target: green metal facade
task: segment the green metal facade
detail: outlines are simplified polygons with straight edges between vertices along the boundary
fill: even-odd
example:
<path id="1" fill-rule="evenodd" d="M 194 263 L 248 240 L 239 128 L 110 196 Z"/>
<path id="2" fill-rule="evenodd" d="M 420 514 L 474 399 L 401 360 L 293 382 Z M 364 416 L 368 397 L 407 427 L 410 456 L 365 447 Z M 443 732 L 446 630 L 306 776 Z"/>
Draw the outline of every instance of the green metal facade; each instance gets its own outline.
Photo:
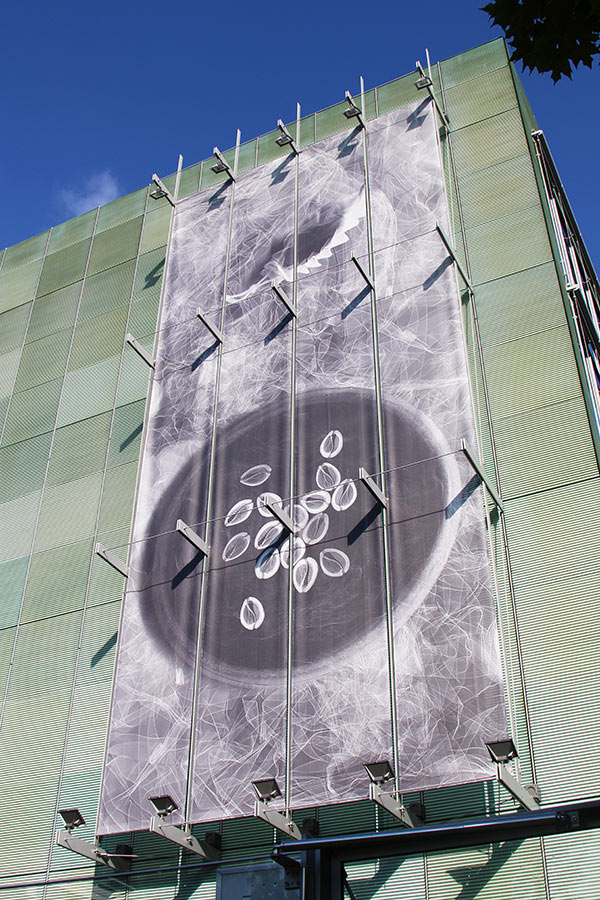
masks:
<path id="1" fill-rule="evenodd" d="M 178 900 L 215 898 L 216 867 L 178 868 L 195 860 L 148 832 L 122 837 L 138 856 L 133 870 L 163 868 L 161 872 L 93 883 L 94 865 L 52 844 L 58 808 L 78 806 L 90 824 L 77 833 L 92 840 L 104 751 L 124 578 L 92 553 L 97 540 L 126 558 L 151 370 L 123 340 L 128 331 L 153 350 L 172 210 L 166 199 L 153 200 L 145 188 L 6 250 L 0 257 L 0 755 L 0 897 L 37 900 L 98 897 Z M 474 287 L 463 295 L 463 316 L 483 462 L 504 498 L 505 518 L 491 517 L 490 532 L 510 728 L 519 749 L 522 780 L 539 784 L 543 804 L 598 795 L 596 738 L 600 727 L 600 681 L 598 677 L 600 482 L 594 431 L 562 275 L 531 137 L 535 123 L 501 40 L 449 59 L 432 70 L 435 94 L 448 113 L 450 128 L 440 138 L 456 251 Z M 524 900 L 596 900 L 600 834 L 584 834 L 352 865 L 347 872 L 357 899 L 520 898 Z M 404 800 L 424 800 L 429 823 L 515 809 L 512 799 L 492 783 L 427 792 Z M 276 835 L 263 821 L 245 818 L 212 825 L 223 834 L 223 861 L 268 856 Z M 368 801 L 318 810 L 322 835 L 393 827 L 394 821 Z M 412 74 L 365 94 L 366 120 L 423 98 Z M 351 128 L 340 104 L 301 120 L 301 146 Z M 240 146 L 241 172 L 286 154 L 274 132 Z M 226 178 L 210 171 L 211 160 L 182 170 L 177 197 L 183 197 Z M 294 811 L 298 821 L 316 811 Z M 164 182 L 174 192 L 175 175 Z"/>

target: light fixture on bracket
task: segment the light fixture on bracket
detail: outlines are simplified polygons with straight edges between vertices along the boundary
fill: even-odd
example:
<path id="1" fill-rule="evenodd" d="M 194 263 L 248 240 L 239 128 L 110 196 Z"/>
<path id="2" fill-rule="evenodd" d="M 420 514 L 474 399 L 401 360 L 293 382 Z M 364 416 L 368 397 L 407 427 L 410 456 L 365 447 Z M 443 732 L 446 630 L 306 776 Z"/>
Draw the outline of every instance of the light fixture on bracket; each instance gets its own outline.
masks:
<path id="1" fill-rule="evenodd" d="M 348 106 L 343 112 L 345 117 L 348 119 L 356 118 L 362 128 L 365 128 L 362 116 L 362 111 L 355 101 L 352 95 L 349 91 L 345 91 L 345 96 Z"/>
<path id="2" fill-rule="evenodd" d="M 233 170 L 223 155 L 217 147 L 214 147 L 213 152 L 217 162 L 211 166 L 211 170 L 216 174 L 226 172 L 228 176 L 232 181 L 236 180 Z"/>
<path id="3" fill-rule="evenodd" d="M 155 172 L 152 176 L 152 181 L 156 187 L 150 193 L 150 197 L 155 200 L 166 198 L 173 208 L 175 205 L 175 201 L 173 197 L 158 175 Z"/>
<path id="4" fill-rule="evenodd" d="M 441 107 L 437 99 L 433 90 L 433 82 L 430 76 L 424 70 L 419 60 L 417 60 L 415 65 L 418 73 L 418 77 L 415 85 L 418 90 L 425 89 L 427 90 L 437 110 L 445 125 L 449 127 L 449 119 L 447 115 Z"/>
<path id="5" fill-rule="evenodd" d="M 402 803 L 392 795 L 384 791 L 382 785 L 395 777 L 394 772 L 388 760 L 369 763 L 363 763 L 364 767 L 370 780 L 369 789 L 369 797 L 376 803 L 407 827 L 413 828 L 420 823 Z"/>
<path id="6" fill-rule="evenodd" d="M 156 811 L 155 815 L 151 817 L 149 830 L 195 854 L 209 861 L 215 861 L 220 858 L 221 846 L 221 836 L 219 832 L 207 832 L 203 839 L 199 839 L 192 835 L 190 827 L 184 828 L 165 822 L 164 819 L 180 808 L 170 795 L 162 795 L 149 798 L 150 802 Z"/>
<path id="7" fill-rule="evenodd" d="M 299 155 L 299 151 L 291 134 L 281 119 L 278 119 L 277 126 L 281 133 L 276 139 L 276 144 L 281 147 L 290 146 L 295 155 Z"/>
<path id="8" fill-rule="evenodd" d="M 496 765 L 497 773 L 497 779 L 519 803 L 525 809 L 534 811 L 540 808 L 538 785 L 523 785 L 509 771 L 506 766 L 512 759 L 517 759 L 519 755 L 512 739 L 508 738 L 495 741 L 485 742 L 491 758 Z"/>
<path id="9" fill-rule="evenodd" d="M 299 828 L 292 820 L 290 816 L 274 809 L 269 809 L 268 804 L 273 800 L 283 795 L 274 777 L 264 778 L 252 782 L 252 786 L 257 797 L 254 808 L 254 814 L 287 835 L 297 840 L 302 840 L 302 834 Z"/>
<path id="10" fill-rule="evenodd" d="M 56 831 L 55 840 L 56 845 L 76 853 L 98 864 L 103 865 L 117 872 L 126 872 L 131 870 L 132 860 L 138 857 L 133 853 L 131 846 L 126 845 L 118 845 L 115 852 L 110 852 L 103 849 L 96 843 L 91 843 L 75 836 L 72 832 L 77 828 L 87 823 L 78 808 L 58 809 L 59 814 L 63 820 L 65 828 Z"/>

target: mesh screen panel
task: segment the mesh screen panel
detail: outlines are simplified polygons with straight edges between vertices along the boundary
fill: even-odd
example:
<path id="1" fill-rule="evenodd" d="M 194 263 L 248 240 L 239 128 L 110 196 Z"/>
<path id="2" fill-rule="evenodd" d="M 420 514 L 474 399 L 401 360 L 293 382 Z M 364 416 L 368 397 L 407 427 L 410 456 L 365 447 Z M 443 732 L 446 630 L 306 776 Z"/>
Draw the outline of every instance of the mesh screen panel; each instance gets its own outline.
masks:
<path id="1" fill-rule="evenodd" d="M 13 395 L 12 401 L 7 415 L 3 439 L 4 444 L 20 441 L 52 430 L 55 420 L 59 401 L 62 379 L 58 378 L 32 388 Z"/>
<path id="2" fill-rule="evenodd" d="M 62 379 L 65 371 L 72 334 L 70 329 L 57 332 L 39 340 L 28 343 L 24 346 L 15 383 L 15 391 L 22 391 L 57 378 Z"/>
<path id="3" fill-rule="evenodd" d="M 135 257 L 137 252 L 143 217 L 139 216 L 121 224 L 117 225 L 95 235 L 87 274 L 91 275 Z"/>
<path id="4" fill-rule="evenodd" d="M 91 541 L 84 541 L 70 545 L 33 554 L 23 603 L 22 622 L 33 621 L 56 616 L 83 608 L 92 547 Z"/>
<path id="5" fill-rule="evenodd" d="M 96 216 L 96 210 L 91 210 L 82 215 L 54 227 L 51 233 L 48 246 L 48 253 L 52 253 L 58 250 L 76 243 L 90 237 L 92 233 Z"/>
<path id="6" fill-rule="evenodd" d="M 90 241 L 86 239 L 49 255 L 45 258 L 38 290 L 38 296 L 45 295 L 82 279 L 84 274 L 89 251 Z"/>
<path id="7" fill-rule="evenodd" d="M 52 485 L 67 482 L 103 470 L 110 427 L 111 414 L 109 412 L 82 420 L 56 430 L 48 471 L 47 484 Z"/>
<path id="8" fill-rule="evenodd" d="M 42 487 L 51 439 L 51 433 L 46 433 L 37 437 L 0 448 L 0 503 L 29 493 Z"/>
<path id="9" fill-rule="evenodd" d="M 30 301 L 33 297 L 35 292 L 41 265 L 41 261 L 37 260 L 18 268 L 6 271 L 0 271 L 0 314 Z"/>

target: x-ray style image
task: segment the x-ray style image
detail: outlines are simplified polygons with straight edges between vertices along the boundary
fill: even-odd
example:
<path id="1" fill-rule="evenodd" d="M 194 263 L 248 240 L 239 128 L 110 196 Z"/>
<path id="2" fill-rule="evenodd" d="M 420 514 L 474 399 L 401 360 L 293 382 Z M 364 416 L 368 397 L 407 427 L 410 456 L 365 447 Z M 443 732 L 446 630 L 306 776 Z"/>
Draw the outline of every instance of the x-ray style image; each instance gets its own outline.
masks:
<path id="1" fill-rule="evenodd" d="M 147 427 L 120 635 L 98 830 L 102 834 L 147 828 L 152 811 L 149 797 L 169 794 L 179 806 L 169 822 L 205 822 L 253 813 L 252 780 L 275 776 L 292 808 L 366 798 L 364 762 L 397 757 L 397 787 L 408 792 L 493 777 L 484 742 L 507 730 L 482 491 L 478 478 L 460 449 L 462 439 L 476 443 L 455 270 L 435 224 L 449 228 L 435 117 L 427 100 L 275 160 L 178 202 L 174 214 Z M 208 556 L 176 530 L 181 519 L 208 545 Z M 382 504 L 359 473 L 368 474 L 385 498 Z"/>

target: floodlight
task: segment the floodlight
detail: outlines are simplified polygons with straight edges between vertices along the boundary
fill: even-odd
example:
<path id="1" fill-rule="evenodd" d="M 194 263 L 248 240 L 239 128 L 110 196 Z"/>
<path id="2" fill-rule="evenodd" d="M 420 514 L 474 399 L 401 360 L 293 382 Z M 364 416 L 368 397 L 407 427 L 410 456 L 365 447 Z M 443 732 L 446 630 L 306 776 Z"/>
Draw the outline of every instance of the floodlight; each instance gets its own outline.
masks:
<path id="1" fill-rule="evenodd" d="M 506 768 L 506 763 L 519 757 L 513 739 L 508 738 L 501 740 L 485 742 L 491 758 L 496 765 L 496 776 L 499 783 L 503 785 L 524 809 L 535 810 L 539 808 L 539 792 L 536 784 L 524 785 Z"/>
<path id="2" fill-rule="evenodd" d="M 76 828 L 86 824 L 84 817 L 78 809 L 74 808 L 70 809 L 64 809 L 58 810 L 59 815 L 61 816 L 65 824 L 66 830 L 69 832 Z"/>
<path id="3" fill-rule="evenodd" d="M 344 115 L 347 119 L 358 118 L 360 124 L 363 125 L 362 119 L 361 114 L 362 116 L 361 110 L 355 102 L 354 99 L 349 91 L 346 91 L 345 94 L 346 101 L 348 102 L 348 108 L 343 111 Z"/>
<path id="4" fill-rule="evenodd" d="M 281 812 L 268 806 L 271 800 L 281 797 L 282 793 L 275 778 L 266 778 L 250 782 L 257 798 L 254 807 L 254 814 L 282 832 L 288 836 L 298 840 L 302 839 L 302 833 L 287 811 Z"/>
<path id="5" fill-rule="evenodd" d="M 217 162 L 211 166 L 211 169 L 214 173 L 219 174 L 223 172 L 226 172 L 230 179 L 234 181 L 235 177 L 231 167 L 217 147 L 214 147 L 213 152 Z"/>
<path id="6" fill-rule="evenodd" d="M 391 779 L 394 778 L 394 773 L 390 764 L 387 760 L 378 762 L 364 763 L 363 765 L 372 783 L 377 784 L 382 784 Z"/>
<path id="7" fill-rule="evenodd" d="M 504 740 L 486 742 L 486 746 L 492 760 L 498 764 L 504 764 L 515 758 L 518 758 L 519 755 L 512 739 L 509 738 Z"/>
<path id="8" fill-rule="evenodd" d="M 150 192 L 150 197 L 155 200 L 162 199 L 167 196 L 166 192 L 158 187 Z"/>
<path id="9" fill-rule="evenodd" d="M 267 803 L 276 798 L 282 796 L 282 794 L 275 778 L 268 778 L 266 779 L 257 780 L 252 782 L 252 786 L 259 800 L 265 803 Z"/>
<path id="10" fill-rule="evenodd" d="M 168 816 L 179 808 L 178 806 L 171 796 L 167 795 L 162 796 L 152 797 L 148 799 L 154 807 L 158 816 L 161 818 Z"/>
<path id="11" fill-rule="evenodd" d="M 106 866 L 114 871 L 124 872 L 130 870 L 132 861 L 136 857 L 130 846 L 118 845 L 115 852 L 108 852 L 99 846 L 97 839 L 93 844 L 72 834 L 73 830 L 82 825 L 87 824 L 79 809 L 75 808 L 57 810 L 66 825 L 64 830 L 57 830 L 55 837 L 56 845 L 73 852 L 100 865 Z"/>
<path id="12" fill-rule="evenodd" d="M 426 88 L 431 87 L 433 83 L 431 78 L 426 75 L 421 75 L 415 83 L 415 87 L 420 90 Z"/>
<path id="13" fill-rule="evenodd" d="M 395 793 L 391 794 L 384 791 L 382 785 L 396 776 L 388 760 L 369 763 L 362 763 L 370 779 L 369 790 L 369 798 L 380 806 L 406 826 L 411 828 L 420 823 L 411 812 L 406 809 L 402 801 Z"/>
<path id="14" fill-rule="evenodd" d="M 293 138 L 289 135 L 284 133 L 280 135 L 280 136 L 276 138 L 276 143 L 281 147 L 291 144 L 293 142 Z"/>

